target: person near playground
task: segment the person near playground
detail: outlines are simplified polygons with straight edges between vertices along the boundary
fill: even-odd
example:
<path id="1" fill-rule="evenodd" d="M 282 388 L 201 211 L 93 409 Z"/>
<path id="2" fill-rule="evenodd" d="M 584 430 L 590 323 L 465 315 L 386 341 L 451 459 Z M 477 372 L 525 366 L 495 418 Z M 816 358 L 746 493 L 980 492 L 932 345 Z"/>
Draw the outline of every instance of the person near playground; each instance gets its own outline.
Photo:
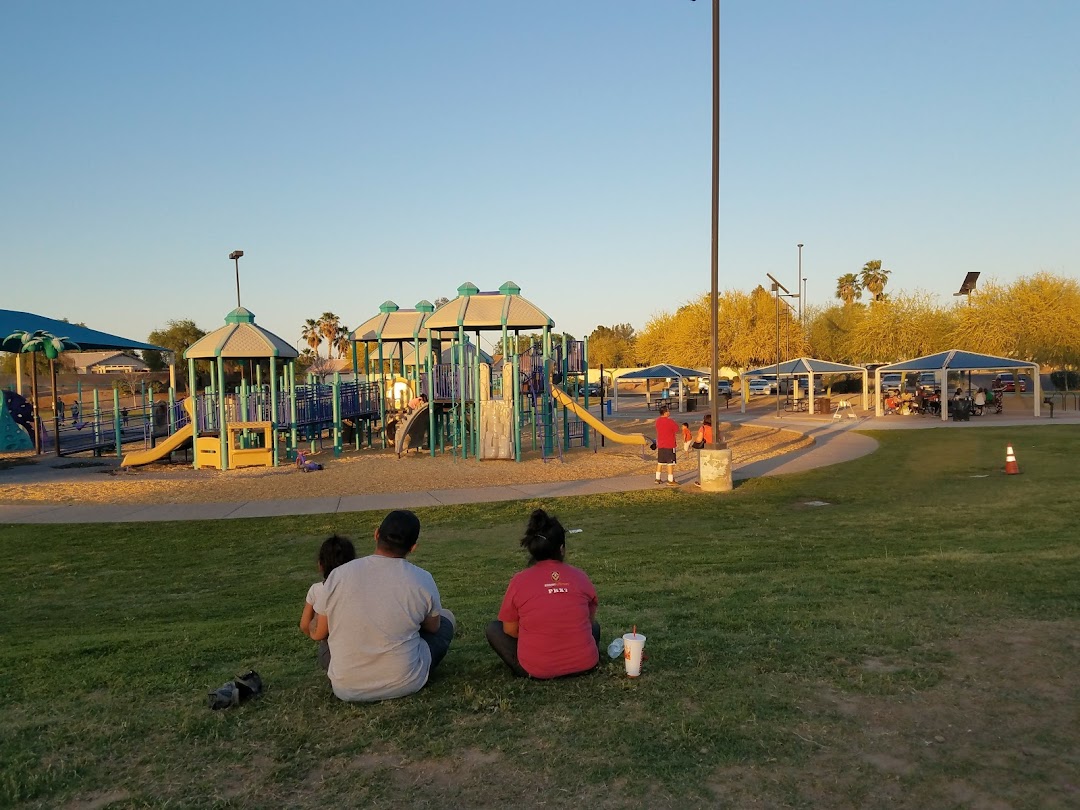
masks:
<path id="1" fill-rule="evenodd" d="M 596 590 L 584 571 L 566 563 L 565 530 L 557 518 L 539 509 L 532 511 L 521 545 L 529 554 L 528 566 L 511 579 L 496 620 L 489 623 L 486 629 L 487 640 L 496 653 L 516 676 L 548 679 L 587 673 L 599 664 L 600 626 L 595 620 L 598 601 Z"/>
<path id="2" fill-rule="evenodd" d="M 982 415 L 987 403 L 987 396 L 985 388 L 979 387 L 975 393 L 974 402 L 975 411 L 976 415 Z"/>
<path id="3" fill-rule="evenodd" d="M 702 449 L 712 444 L 713 440 L 713 431 L 711 414 L 705 414 L 703 418 L 702 424 L 698 432 L 697 438 L 693 445 L 694 449 Z"/>
<path id="4" fill-rule="evenodd" d="M 64 424 L 65 416 L 65 411 L 66 403 L 62 399 L 58 398 L 56 404 L 57 413 L 58 417 L 58 423 L 62 425 Z"/>
<path id="5" fill-rule="evenodd" d="M 657 484 L 661 483 L 662 468 L 666 467 L 667 481 L 668 485 L 675 485 L 674 476 L 674 466 L 676 462 L 676 440 L 680 426 L 670 417 L 667 406 L 660 406 L 659 415 L 655 422 L 657 454 L 657 464 L 655 478 Z"/>
<path id="6" fill-rule="evenodd" d="M 312 584 L 308 591 L 300 622 L 300 631 L 310 638 L 316 626 L 315 602 L 323 595 L 325 588 L 325 580 L 332 571 L 355 558 L 355 548 L 350 539 L 334 534 L 321 544 L 317 558 L 317 563 L 322 579 Z M 318 658 L 324 669 L 329 665 L 329 646 L 324 639 L 319 641 Z"/>
<path id="7" fill-rule="evenodd" d="M 687 422 L 682 422 L 681 435 L 684 452 L 689 452 L 692 446 L 693 446 L 694 438 L 689 425 Z"/>
<path id="8" fill-rule="evenodd" d="M 442 608 L 439 593 L 431 574 L 407 561 L 406 557 L 416 549 L 421 523 L 413 511 L 394 510 L 385 517 L 375 533 L 375 553 L 338 566 L 328 575 L 321 593 L 316 593 L 313 607 L 317 625 L 310 635 L 315 641 L 327 640 L 326 670 L 335 696 L 344 701 L 368 702 L 403 697 L 423 689 L 431 672 L 447 654 L 454 634 L 455 618 L 451 612 Z"/>

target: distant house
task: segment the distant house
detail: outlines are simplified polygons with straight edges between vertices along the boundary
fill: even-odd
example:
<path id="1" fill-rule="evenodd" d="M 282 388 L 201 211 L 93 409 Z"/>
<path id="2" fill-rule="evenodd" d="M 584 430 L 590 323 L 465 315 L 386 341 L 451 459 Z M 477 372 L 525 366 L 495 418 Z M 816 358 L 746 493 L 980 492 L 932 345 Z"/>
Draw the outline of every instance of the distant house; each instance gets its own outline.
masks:
<path id="1" fill-rule="evenodd" d="M 77 374 L 109 374 L 144 373 L 150 371 L 149 366 L 141 359 L 117 351 L 99 351 L 95 352 L 73 352 L 67 355 L 72 361 Z"/>

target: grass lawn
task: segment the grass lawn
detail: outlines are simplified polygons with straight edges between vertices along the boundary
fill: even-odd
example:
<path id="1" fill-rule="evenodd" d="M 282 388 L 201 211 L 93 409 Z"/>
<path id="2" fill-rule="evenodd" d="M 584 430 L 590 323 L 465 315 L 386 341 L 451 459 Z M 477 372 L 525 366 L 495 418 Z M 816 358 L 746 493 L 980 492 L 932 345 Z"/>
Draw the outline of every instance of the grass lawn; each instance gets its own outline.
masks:
<path id="1" fill-rule="evenodd" d="M 751 481 L 722 497 L 667 490 L 543 503 L 581 533 L 568 536 L 569 561 L 587 570 L 599 590 L 604 643 L 635 625 L 649 637 L 643 678 L 628 681 L 618 660 L 585 677 L 550 683 L 513 680 L 484 642 L 483 625 L 495 615 L 507 581 L 523 562 L 516 542 L 532 504 L 516 503 L 419 510 L 424 530 L 414 562 L 431 571 L 461 626 L 451 651 L 427 688 L 408 699 L 354 706 L 334 699 L 297 624 L 319 544 L 330 531 L 345 532 L 366 548 L 381 513 L 189 523 L 0 527 L 0 807 L 574 807 L 1075 807 L 1080 805 L 1080 555 L 1076 501 L 1080 429 L 1070 426 L 879 432 L 880 451 L 859 461 L 798 476 Z M 222 713 L 206 709 L 206 692 L 250 667 L 259 670 L 268 689 L 261 699 Z M 1022 475 L 1003 475 L 1006 442 L 1015 447 Z"/>

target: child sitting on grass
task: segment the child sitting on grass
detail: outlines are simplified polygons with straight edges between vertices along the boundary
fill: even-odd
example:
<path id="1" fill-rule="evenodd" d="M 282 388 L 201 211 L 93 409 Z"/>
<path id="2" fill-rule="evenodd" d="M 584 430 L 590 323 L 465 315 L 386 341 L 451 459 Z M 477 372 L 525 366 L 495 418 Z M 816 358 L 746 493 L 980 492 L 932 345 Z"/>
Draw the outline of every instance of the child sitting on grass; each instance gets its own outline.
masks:
<path id="1" fill-rule="evenodd" d="M 300 622 L 300 631 L 310 638 L 316 615 L 314 605 L 319 590 L 323 589 L 325 580 L 334 569 L 355 559 L 355 550 L 352 542 L 348 539 L 334 534 L 323 542 L 319 550 L 317 561 L 323 580 L 312 584 L 308 591 Z M 324 655 L 329 659 L 329 648 L 325 640 L 319 642 L 320 662 Z"/>

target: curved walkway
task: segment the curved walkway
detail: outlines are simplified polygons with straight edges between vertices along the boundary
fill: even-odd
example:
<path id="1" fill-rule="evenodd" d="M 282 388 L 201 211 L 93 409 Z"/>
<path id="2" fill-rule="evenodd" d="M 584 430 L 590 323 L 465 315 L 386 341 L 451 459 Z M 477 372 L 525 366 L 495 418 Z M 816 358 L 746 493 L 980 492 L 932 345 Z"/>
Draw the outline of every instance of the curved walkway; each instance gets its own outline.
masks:
<path id="1" fill-rule="evenodd" d="M 0 523 L 38 524 L 43 523 L 93 523 L 231 519 L 369 511 L 546 498 L 554 498 L 645 490 L 655 487 L 651 466 L 649 473 L 609 478 L 464 489 L 445 489 L 400 493 L 336 496 L 302 499 L 193 504 L 60 504 L 38 503 L 0 505 Z M 745 415 L 724 415 L 730 421 L 743 421 L 761 426 L 778 427 L 813 437 L 814 445 L 796 452 L 734 468 L 733 477 L 736 481 L 764 476 L 792 474 L 853 460 L 877 450 L 878 441 L 853 429 L 941 429 L 945 423 L 901 417 L 836 421 L 828 418 Z M 985 426 L 1051 424 L 1051 420 L 1031 417 L 947 425 L 964 429 Z M 678 474 L 679 485 L 692 485 L 697 475 L 692 470 Z M 1057 425 L 1080 424 L 1080 416 L 1052 420 Z"/>

